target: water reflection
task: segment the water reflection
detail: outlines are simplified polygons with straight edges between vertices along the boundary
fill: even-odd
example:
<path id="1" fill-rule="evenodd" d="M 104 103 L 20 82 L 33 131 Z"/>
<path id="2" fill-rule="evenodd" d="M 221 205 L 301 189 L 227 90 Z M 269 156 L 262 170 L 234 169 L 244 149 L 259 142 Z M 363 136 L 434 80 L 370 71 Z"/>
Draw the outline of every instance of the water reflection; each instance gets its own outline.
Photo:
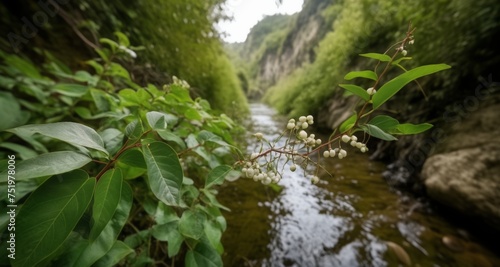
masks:
<path id="1" fill-rule="evenodd" d="M 228 229 L 223 238 L 225 252 L 223 256 L 226 266 L 397 266 L 405 262 L 405 254 L 417 266 L 472 266 L 471 262 L 479 256 L 492 266 L 499 263 L 498 258 L 478 244 L 470 257 L 465 258 L 442 245 L 441 240 L 445 234 L 454 235 L 458 233 L 456 229 L 436 216 L 418 212 L 419 204 L 407 197 L 403 201 L 399 193 L 391 192 L 379 174 L 385 169 L 382 164 L 369 161 L 366 155 L 350 150 L 348 156 L 345 160 L 329 159 L 325 164 L 328 172 L 333 173 L 334 177 L 329 176 L 326 172 L 320 175 L 321 180 L 319 184 L 313 185 L 300 169 L 295 172 L 286 171 L 279 184 L 283 189 L 278 192 L 249 179 L 242 179 L 222 190 L 220 201 L 231 208 L 232 212 L 226 214 L 228 222 Z M 275 123 L 273 110 L 261 104 L 252 104 L 251 108 L 254 122 L 254 132 L 262 132 L 268 140 L 272 140 L 278 136 L 282 126 Z M 388 249 L 387 241 L 393 242 L 397 248 Z M 248 151 L 255 151 L 257 144 L 251 144 Z"/>

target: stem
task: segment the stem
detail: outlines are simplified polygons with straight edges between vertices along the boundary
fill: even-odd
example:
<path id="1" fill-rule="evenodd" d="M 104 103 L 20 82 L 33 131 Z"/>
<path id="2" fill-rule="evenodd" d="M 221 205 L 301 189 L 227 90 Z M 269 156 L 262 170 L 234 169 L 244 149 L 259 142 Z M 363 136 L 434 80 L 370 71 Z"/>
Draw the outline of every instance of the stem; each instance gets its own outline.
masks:
<path id="1" fill-rule="evenodd" d="M 143 144 L 140 143 L 136 143 L 134 144 L 129 146 L 125 146 L 121 148 L 113 158 L 112 160 L 108 162 L 104 168 L 96 175 L 96 181 L 98 181 L 103 174 L 112 167 L 120 155 L 124 153 L 127 150 L 132 148 L 139 147 Z"/>

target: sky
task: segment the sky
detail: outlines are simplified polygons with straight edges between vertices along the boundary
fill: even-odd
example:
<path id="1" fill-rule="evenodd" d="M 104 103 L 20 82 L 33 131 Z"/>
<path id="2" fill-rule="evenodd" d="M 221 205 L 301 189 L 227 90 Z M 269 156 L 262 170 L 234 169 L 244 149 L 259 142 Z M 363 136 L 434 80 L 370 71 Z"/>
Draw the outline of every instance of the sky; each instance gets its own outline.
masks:
<path id="1" fill-rule="evenodd" d="M 247 35 L 253 26 L 266 15 L 271 15 L 279 13 L 284 14 L 292 14 L 298 12 L 302 9 L 303 0 L 283 0 L 281 4 L 277 5 L 277 0 L 228 0 L 225 7 L 228 15 L 233 16 L 233 21 L 224 21 L 218 24 L 219 31 L 226 33 L 226 35 L 223 39 L 227 42 L 241 42 L 245 41 Z"/>

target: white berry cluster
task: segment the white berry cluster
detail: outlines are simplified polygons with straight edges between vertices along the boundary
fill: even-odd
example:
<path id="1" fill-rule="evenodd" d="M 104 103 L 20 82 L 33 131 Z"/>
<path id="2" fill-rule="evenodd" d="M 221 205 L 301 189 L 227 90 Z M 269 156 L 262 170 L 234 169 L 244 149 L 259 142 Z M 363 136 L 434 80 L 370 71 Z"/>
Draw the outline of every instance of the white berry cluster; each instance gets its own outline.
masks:
<path id="1" fill-rule="evenodd" d="M 333 157 L 337 156 L 340 159 L 342 159 L 346 157 L 347 156 L 347 152 L 343 149 L 337 148 L 333 149 L 332 149 L 324 151 L 323 156 L 326 157 Z"/>
<path id="2" fill-rule="evenodd" d="M 190 85 L 184 80 L 177 78 L 179 77 L 174 76 L 172 77 L 173 83 L 173 84 L 180 85 L 182 87 L 189 89 L 190 87 Z"/>
<path id="3" fill-rule="evenodd" d="M 314 147 L 321 144 L 321 139 L 315 139 L 315 135 L 313 134 L 308 135 L 308 133 L 304 130 L 306 129 L 311 125 L 314 123 L 314 119 L 312 115 L 307 115 L 309 116 L 300 116 L 297 121 L 293 118 L 289 120 L 287 125 L 287 129 L 293 131 L 298 131 L 296 137 L 299 140 L 309 147 Z"/>
<path id="4" fill-rule="evenodd" d="M 341 138 L 343 142 L 348 143 L 350 143 L 350 145 L 359 149 L 360 149 L 361 152 L 364 153 L 368 151 L 368 149 L 364 143 L 360 142 L 358 142 L 358 138 L 356 136 L 352 135 L 353 136 L 343 135 Z"/>
<path id="5" fill-rule="evenodd" d="M 311 126 L 314 122 L 314 119 L 312 115 L 307 115 L 309 116 L 300 116 L 297 122 L 293 118 L 289 120 L 289 121 L 287 125 L 287 129 L 290 130 L 297 129 L 295 130 L 302 129 L 307 129 L 310 124 Z"/>
<path id="6" fill-rule="evenodd" d="M 409 53 L 408 52 L 405 48 L 404 43 L 395 50 L 400 51 L 403 56 L 405 56 Z M 409 45 L 413 45 L 414 43 L 414 41 L 413 36 L 411 36 L 409 41 L 408 42 Z"/>
<path id="7" fill-rule="evenodd" d="M 274 170 L 268 171 L 262 170 L 260 165 L 255 161 L 253 162 L 249 161 L 245 163 L 245 167 L 242 168 L 242 172 L 247 178 L 251 178 L 255 181 L 259 181 L 264 184 L 267 185 L 271 183 L 277 183 L 282 179 L 281 175 L 276 171 L 272 171 Z"/>

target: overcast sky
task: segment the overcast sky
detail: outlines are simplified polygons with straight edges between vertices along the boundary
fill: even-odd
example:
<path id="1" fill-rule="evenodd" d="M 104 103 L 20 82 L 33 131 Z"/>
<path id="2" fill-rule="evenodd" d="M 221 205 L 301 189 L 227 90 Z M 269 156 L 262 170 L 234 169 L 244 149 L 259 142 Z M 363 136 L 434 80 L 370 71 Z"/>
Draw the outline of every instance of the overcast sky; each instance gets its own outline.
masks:
<path id="1" fill-rule="evenodd" d="M 270 15 L 279 13 L 286 14 L 292 14 L 301 10 L 303 2 L 303 0 L 283 0 L 281 5 L 277 5 L 275 0 L 228 0 L 226 4 L 226 11 L 228 15 L 232 15 L 234 19 L 231 21 L 226 21 L 219 23 L 218 27 L 221 31 L 226 33 L 228 35 L 223 39 L 227 42 L 241 42 L 245 41 L 246 37 L 250 30 L 258 21 L 262 19 L 264 15 Z"/>

